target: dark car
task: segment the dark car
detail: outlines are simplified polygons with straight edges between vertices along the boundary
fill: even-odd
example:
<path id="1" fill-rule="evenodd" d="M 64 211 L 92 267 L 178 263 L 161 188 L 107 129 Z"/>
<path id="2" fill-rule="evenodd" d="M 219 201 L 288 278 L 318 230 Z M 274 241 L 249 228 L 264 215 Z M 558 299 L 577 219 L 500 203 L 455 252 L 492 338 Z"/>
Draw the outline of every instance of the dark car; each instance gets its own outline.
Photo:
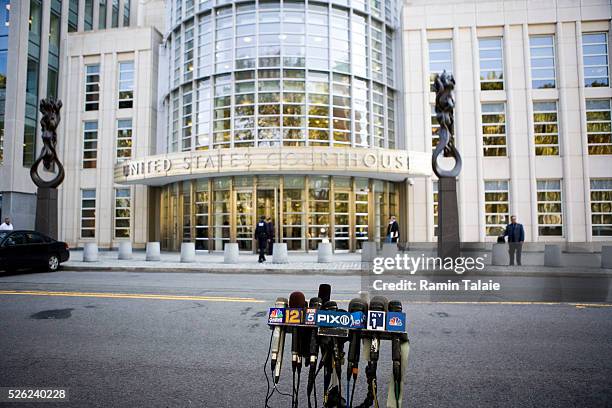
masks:
<path id="1" fill-rule="evenodd" d="M 50 271 L 56 271 L 59 267 L 60 263 L 67 261 L 70 255 L 68 246 L 66 243 L 55 240 L 38 232 L 25 230 L 5 231 L 0 231 L 0 269 L 7 271 L 26 268 L 43 268 Z"/>

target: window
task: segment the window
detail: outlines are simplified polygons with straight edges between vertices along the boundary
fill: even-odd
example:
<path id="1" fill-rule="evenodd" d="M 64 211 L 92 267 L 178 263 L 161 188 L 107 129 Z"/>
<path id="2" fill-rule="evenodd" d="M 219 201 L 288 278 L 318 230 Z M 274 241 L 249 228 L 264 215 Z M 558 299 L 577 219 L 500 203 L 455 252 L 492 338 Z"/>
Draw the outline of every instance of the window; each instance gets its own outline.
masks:
<path id="1" fill-rule="evenodd" d="M 107 2 L 109 0 L 99 0 L 99 16 L 98 29 L 105 29 L 106 27 Z"/>
<path id="2" fill-rule="evenodd" d="M 556 83 L 555 62 L 555 58 L 554 35 L 546 35 L 544 36 L 530 36 L 531 73 L 532 85 L 532 89 L 551 88 L 555 88 Z"/>
<path id="3" fill-rule="evenodd" d="M 117 188 L 115 191 L 114 234 L 115 238 L 130 238 L 131 214 L 131 194 L 129 188 Z"/>
<path id="4" fill-rule="evenodd" d="M 480 67 L 480 76 L 481 90 L 504 90 L 503 75 L 503 62 L 502 37 L 497 38 L 479 38 L 479 45 Z"/>
<path id="5" fill-rule="evenodd" d="M 78 22 L 79 4 L 79 0 L 69 0 L 68 23 L 68 32 L 76 32 L 78 28 Z"/>
<path id="6" fill-rule="evenodd" d="M 184 42 L 183 53 L 183 78 L 184 82 L 190 81 L 193 79 L 194 63 L 193 65 L 194 55 L 194 24 L 192 20 L 185 25 L 184 30 L 184 34 L 183 38 Z"/>
<path id="7" fill-rule="evenodd" d="M 592 232 L 592 236 L 612 236 L 612 179 L 592 179 L 590 182 L 590 187 Z"/>
<path id="8" fill-rule="evenodd" d="M 585 87 L 609 87 L 608 45 L 608 40 L 607 33 L 591 33 L 582 35 L 584 73 Z"/>
<path id="9" fill-rule="evenodd" d="M 123 26 L 126 27 L 130 25 L 130 1 L 125 1 L 124 5 L 123 16 Z"/>
<path id="10" fill-rule="evenodd" d="M 542 156 L 551 155 L 555 156 L 559 155 L 558 119 L 556 100 L 551 102 L 533 102 L 534 133 L 535 141 L 535 155 Z"/>
<path id="11" fill-rule="evenodd" d="M 509 220 L 509 191 L 508 186 L 509 182 L 506 180 L 498 180 L 494 181 L 485 181 L 485 211 L 486 233 L 487 236 L 498 236 L 502 235 Z"/>
<path id="12" fill-rule="evenodd" d="M 611 110 L 611 100 L 595 99 L 586 99 L 586 106 L 587 132 L 588 150 L 590 155 L 608 155 L 612 154 L 612 133 Z"/>
<path id="13" fill-rule="evenodd" d="M 183 108 L 182 113 L 182 144 L 181 151 L 187 151 L 191 150 L 192 142 L 193 118 L 192 120 L 193 106 L 193 96 L 192 85 L 190 84 L 183 87 L 183 95 L 182 104 Z"/>
<path id="14" fill-rule="evenodd" d="M 482 103 L 482 124 L 483 146 L 483 152 L 484 156 L 507 156 L 506 137 L 506 126 L 505 103 Z"/>
<path id="15" fill-rule="evenodd" d="M 134 62 L 132 61 L 119 62 L 119 109 L 129 108 L 133 108 L 134 90 Z"/>
<path id="16" fill-rule="evenodd" d="M 111 24 L 112 28 L 115 28 L 119 26 L 119 0 L 112 0 L 112 5 Z"/>
<path id="17" fill-rule="evenodd" d="M 430 91 L 433 92 L 435 91 L 433 83 L 436 74 L 441 74 L 445 69 L 448 74 L 452 74 L 452 40 L 429 40 L 429 62 L 430 84 Z"/>
<path id="18" fill-rule="evenodd" d="M 93 189 L 83 189 L 81 192 L 81 238 L 95 238 L 96 218 L 96 191 Z"/>
<path id="19" fill-rule="evenodd" d="M 435 105 L 430 105 L 431 111 L 430 117 L 431 119 L 431 124 L 432 146 L 432 151 L 436 146 L 439 140 L 439 134 L 440 126 L 437 120 L 437 116 L 435 110 Z"/>
<path id="20" fill-rule="evenodd" d="M 89 31 L 93 30 L 93 15 L 94 3 L 93 5 L 94 0 L 85 0 L 85 6 L 84 27 L 84 31 Z"/>
<path id="21" fill-rule="evenodd" d="M 121 162 L 132 157 L 132 119 L 122 119 L 117 121 L 117 133 L 116 156 L 117 162 Z"/>
<path id="22" fill-rule="evenodd" d="M 92 65 L 86 65 L 85 102 L 85 111 L 97 111 L 99 108 L 100 86 L 100 64 L 96 64 Z"/>
<path id="23" fill-rule="evenodd" d="M 83 135 L 83 168 L 97 168 L 97 151 L 98 129 L 98 125 L 97 121 L 88 121 L 84 122 Z"/>
<path id="24" fill-rule="evenodd" d="M 561 180 L 537 180 L 537 196 L 538 218 L 538 232 L 540 236 L 563 236 L 562 210 L 562 205 Z"/>
<path id="25" fill-rule="evenodd" d="M 433 184 L 433 209 L 434 231 L 434 236 L 438 236 L 438 201 L 439 197 L 438 192 L 438 181 L 434 179 Z"/>

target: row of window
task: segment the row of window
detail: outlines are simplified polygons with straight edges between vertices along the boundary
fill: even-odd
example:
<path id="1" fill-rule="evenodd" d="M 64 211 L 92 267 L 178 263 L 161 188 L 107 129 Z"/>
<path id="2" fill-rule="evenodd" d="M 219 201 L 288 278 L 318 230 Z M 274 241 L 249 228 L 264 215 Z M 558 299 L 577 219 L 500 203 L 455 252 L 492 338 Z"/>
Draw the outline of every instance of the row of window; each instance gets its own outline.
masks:
<path id="1" fill-rule="evenodd" d="M 116 188 L 114 191 L 114 203 L 113 224 L 114 238 L 129 238 L 131 235 L 131 212 L 132 202 L 130 188 Z M 81 189 L 81 196 L 80 234 L 81 238 L 95 238 L 96 234 L 96 218 L 97 198 L 95 189 Z"/>
<path id="2" fill-rule="evenodd" d="M 531 75 L 531 89 L 557 88 L 555 35 L 530 35 L 529 40 Z M 582 33 L 583 70 L 585 87 L 609 87 L 608 34 L 604 33 Z M 480 90 L 504 90 L 504 62 L 503 37 L 486 37 L 478 39 L 479 53 Z M 429 40 L 429 59 L 430 81 L 433 82 L 433 77 L 444 70 L 452 74 L 453 70 L 452 39 Z"/>
<path id="3" fill-rule="evenodd" d="M 539 236 L 563 236 L 563 204 L 561 180 L 537 180 L 537 223 Z M 509 180 L 486 180 L 485 185 L 485 201 L 484 205 L 485 217 L 485 228 L 487 236 L 498 236 L 502 235 L 510 218 Z M 590 184 L 590 211 L 593 236 L 612 236 L 612 179 L 591 179 Z M 437 181 L 434 181 L 433 190 L 434 233 L 437 234 L 438 214 L 438 190 Z"/>
<path id="4" fill-rule="evenodd" d="M 118 109 L 125 109 L 133 107 L 134 93 L 134 61 L 123 61 L 118 63 L 119 70 L 118 85 Z M 85 67 L 86 71 L 85 82 L 85 96 L 84 111 L 97 111 L 100 109 L 101 79 L 100 64 L 90 64 Z"/>
<path id="5" fill-rule="evenodd" d="M 99 130 L 97 121 L 84 121 L 83 126 L 82 151 L 82 168 L 97 168 Z M 132 157 L 132 146 L 133 140 L 132 119 L 118 119 L 116 123 L 116 136 L 115 151 L 117 163 Z"/>
<path id="6" fill-rule="evenodd" d="M 612 126 L 611 99 L 587 99 L 585 104 L 586 108 L 586 119 L 588 151 L 590 155 L 612 155 Z M 558 105 L 556 101 L 533 101 L 533 124 L 535 156 L 560 156 L 559 139 L 559 124 Z M 507 137 L 507 126 L 506 105 L 503 101 L 498 103 L 481 103 L 481 129 L 483 140 L 483 156 L 508 156 Z M 432 148 L 435 148 L 439 138 L 439 125 L 437 121 L 433 104 L 431 110 L 432 142 Z"/>
<path id="7" fill-rule="evenodd" d="M 110 21 L 109 28 L 114 28 L 119 27 L 120 15 L 120 4 L 119 0 L 84 0 L 84 11 L 83 22 L 84 31 L 90 31 L 94 29 L 94 3 L 99 2 L 98 25 L 98 29 L 105 29 L 107 26 L 107 14 L 110 6 Z M 78 30 L 79 10 L 79 0 L 69 0 L 68 32 L 75 32 Z M 125 0 L 122 16 L 123 23 L 123 27 L 129 26 L 130 14 L 130 0 Z"/>

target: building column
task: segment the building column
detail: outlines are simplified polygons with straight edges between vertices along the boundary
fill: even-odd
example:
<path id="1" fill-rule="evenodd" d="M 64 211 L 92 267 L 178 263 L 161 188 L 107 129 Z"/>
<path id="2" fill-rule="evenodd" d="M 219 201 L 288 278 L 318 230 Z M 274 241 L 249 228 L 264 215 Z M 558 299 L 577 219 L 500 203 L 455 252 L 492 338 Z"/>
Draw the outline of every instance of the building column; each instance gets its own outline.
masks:
<path id="1" fill-rule="evenodd" d="M 484 195 L 484 181 L 483 158 L 483 141 L 481 133 L 482 132 L 480 95 L 479 46 L 476 26 L 471 26 L 472 48 L 472 63 L 473 67 L 474 105 L 474 114 L 476 134 L 475 140 L 476 146 L 476 153 L 477 171 L 476 178 L 478 185 L 478 210 L 477 214 L 478 220 L 478 242 L 485 242 L 486 238 L 484 208 L 485 204 Z"/>

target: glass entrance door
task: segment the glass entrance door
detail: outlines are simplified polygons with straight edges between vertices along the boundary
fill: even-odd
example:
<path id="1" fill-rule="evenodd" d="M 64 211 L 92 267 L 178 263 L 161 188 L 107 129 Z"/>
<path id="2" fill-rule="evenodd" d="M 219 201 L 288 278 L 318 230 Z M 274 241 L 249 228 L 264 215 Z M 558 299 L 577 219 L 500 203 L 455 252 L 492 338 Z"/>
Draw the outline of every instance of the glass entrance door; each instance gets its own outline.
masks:
<path id="1" fill-rule="evenodd" d="M 257 223 L 261 217 L 264 216 L 266 220 L 270 220 L 273 224 L 274 228 L 274 239 L 275 243 L 278 236 L 277 225 L 278 214 L 277 209 L 278 193 L 277 189 L 267 188 L 269 189 L 257 189 L 256 206 L 256 220 L 252 220 Z"/>
<path id="2" fill-rule="evenodd" d="M 235 191 L 236 215 L 236 239 L 239 246 L 239 250 L 249 251 L 253 250 L 253 241 L 255 220 L 253 218 L 253 192 L 251 191 Z"/>

